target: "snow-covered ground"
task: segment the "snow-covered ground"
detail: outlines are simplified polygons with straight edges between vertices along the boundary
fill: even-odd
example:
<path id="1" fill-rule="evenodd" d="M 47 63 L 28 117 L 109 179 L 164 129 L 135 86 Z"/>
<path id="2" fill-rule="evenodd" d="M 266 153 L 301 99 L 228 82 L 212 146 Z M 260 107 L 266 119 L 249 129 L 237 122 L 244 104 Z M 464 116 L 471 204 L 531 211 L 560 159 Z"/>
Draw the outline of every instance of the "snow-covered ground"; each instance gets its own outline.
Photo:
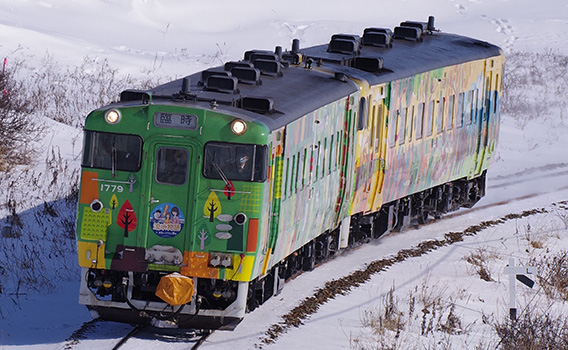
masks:
<path id="1" fill-rule="evenodd" d="M 451 348 L 473 348 L 479 344 L 496 345 L 495 335 L 490 325 L 483 323 L 484 316 L 502 319 L 508 314 L 508 276 L 503 272 L 511 256 L 519 264 L 528 264 L 529 259 L 568 250 L 566 210 L 550 204 L 568 200 L 568 122 L 564 119 L 568 111 L 561 113 L 543 116 L 520 126 L 513 115 L 504 114 L 498 154 L 489 174 L 487 196 L 475 207 L 418 229 L 390 235 L 342 255 L 312 272 L 303 274 L 286 285 L 283 292 L 249 315 L 234 332 L 215 332 L 202 348 L 250 349 L 260 345 L 265 349 L 314 348 L 347 349 L 397 344 L 401 348 L 433 348 L 451 343 Z M 507 53 L 515 51 L 568 53 L 568 4 L 563 0 L 417 0 L 395 1 L 375 0 L 344 2 L 338 1 L 293 3 L 278 1 L 255 2 L 250 0 L 203 2 L 176 0 L 81 0 L 28 0 L 24 1 L 0 1 L 0 56 L 8 58 L 8 65 L 23 59 L 29 72 L 47 56 L 63 68 L 79 66 L 87 56 L 96 61 L 108 60 L 109 65 L 124 75 L 176 77 L 242 57 L 243 52 L 252 48 L 271 49 L 278 45 L 288 48 L 293 38 L 300 38 L 302 47 L 327 42 L 331 34 L 339 32 L 359 33 L 368 26 L 394 27 L 402 20 L 426 20 L 429 15 L 436 16 L 436 27 L 443 31 L 467 35 L 500 45 Z M 85 339 L 74 345 L 65 340 L 91 317 L 77 302 L 79 274 L 72 269 L 70 281 L 56 282 L 54 290 L 16 295 L 0 294 L 0 349 L 75 349 L 110 348 L 132 327 L 116 324 L 96 324 Z M 347 275 L 375 260 L 388 257 L 428 239 L 443 239 L 445 233 L 460 231 L 482 222 L 541 207 L 549 211 L 491 226 L 460 242 L 440 248 L 421 257 L 409 258 L 372 277 L 367 283 L 326 303 L 299 328 L 291 328 L 271 345 L 262 343 L 268 328 L 327 281 Z M 42 149 L 48 152 L 56 145 L 72 167 L 78 167 L 81 131 L 50 121 Z M 383 313 L 392 287 L 404 327 L 397 339 L 387 333 L 383 338 L 373 329 L 371 320 Z M 431 306 L 430 313 L 437 311 L 443 322 L 448 321 L 451 304 L 460 326 L 453 328 L 455 335 L 437 331 L 420 336 L 429 321 L 437 322 L 419 300 L 437 300 L 439 309 Z M 538 284 L 532 290 L 517 282 L 519 312 L 528 305 L 535 308 L 549 306 Z M 133 338 L 124 349 L 181 349 L 185 344 Z M 492 280 L 481 280 L 471 257 L 481 256 Z M 568 312 L 568 306 L 558 300 L 551 309 Z M 13 242 L 0 236 L 0 246 L 5 249 Z M 37 163 L 37 171 L 47 173 L 45 161 Z M 57 199 L 37 197 L 35 205 Z M 416 304 L 415 310 L 408 309 L 413 299 Z M 0 219 L 7 215 L 0 206 Z M 534 241 L 541 241 L 542 248 L 535 247 Z M 44 265 L 48 270 L 53 260 Z M 15 263 L 2 261 L 0 265 Z"/>

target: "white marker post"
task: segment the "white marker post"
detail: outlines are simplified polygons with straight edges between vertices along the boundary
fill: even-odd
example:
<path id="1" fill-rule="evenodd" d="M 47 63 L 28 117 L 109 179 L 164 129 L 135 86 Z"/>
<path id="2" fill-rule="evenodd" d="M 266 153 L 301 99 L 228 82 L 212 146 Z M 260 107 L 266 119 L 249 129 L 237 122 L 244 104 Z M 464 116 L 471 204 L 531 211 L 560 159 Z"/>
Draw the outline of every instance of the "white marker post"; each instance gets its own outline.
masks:
<path id="1" fill-rule="evenodd" d="M 505 268 L 504 273 L 509 274 L 510 284 L 510 317 L 512 321 L 516 321 L 516 313 L 515 288 L 515 279 L 526 285 L 530 288 L 532 288 L 534 284 L 534 281 L 525 275 L 532 275 L 537 273 L 536 267 L 515 267 L 515 262 L 514 258 L 509 258 L 509 265 Z"/>

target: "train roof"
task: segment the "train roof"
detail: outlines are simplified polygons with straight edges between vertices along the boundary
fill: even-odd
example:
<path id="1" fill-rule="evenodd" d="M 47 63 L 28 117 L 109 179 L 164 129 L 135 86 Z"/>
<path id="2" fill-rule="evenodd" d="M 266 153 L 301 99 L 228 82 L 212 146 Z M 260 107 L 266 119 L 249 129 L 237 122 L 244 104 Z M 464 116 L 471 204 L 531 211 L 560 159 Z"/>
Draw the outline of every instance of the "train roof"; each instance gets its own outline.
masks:
<path id="1" fill-rule="evenodd" d="M 169 100 L 173 103 L 192 104 L 199 108 L 214 109 L 252 121 L 262 122 L 271 130 L 277 129 L 325 105 L 357 91 L 358 87 L 350 78 L 364 80 L 373 85 L 392 81 L 439 68 L 500 55 L 502 51 L 496 46 L 473 38 L 436 31 L 431 22 L 427 23 L 417 22 L 404 22 L 393 30 L 382 28 L 366 28 L 363 35 L 335 34 L 327 44 L 300 49 L 297 41 L 293 42 L 292 50 L 283 52 L 277 47 L 276 51 L 256 50 L 247 51 L 243 60 L 236 62 L 228 62 L 223 66 L 210 69 L 164 84 L 145 92 L 128 90 L 121 94 L 121 102 L 152 98 L 153 102 Z"/>

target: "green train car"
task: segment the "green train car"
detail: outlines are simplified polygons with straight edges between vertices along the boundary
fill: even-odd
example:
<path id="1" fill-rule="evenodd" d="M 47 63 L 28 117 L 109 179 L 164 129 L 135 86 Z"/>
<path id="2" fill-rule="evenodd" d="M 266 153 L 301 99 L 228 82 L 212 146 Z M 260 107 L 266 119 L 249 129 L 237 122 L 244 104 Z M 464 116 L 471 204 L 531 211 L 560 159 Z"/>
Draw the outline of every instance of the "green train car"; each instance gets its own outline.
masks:
<path id="1" fill-rule="evenodd" d="M 86 119 L 77 223 L 78 259 L 83 272 L 79 300 L 97 317 L 116 321 L 185 328 L 232 329 L 250 311 L 281 290 L 286 279 L 349 246 L 412 225 L 419 224 L 457 208 L 473 206 L 485 193 L 485 175 L 497 142 L 499 125 L 499 103 L 505 56 L 498 47 L 478 40 L 437 31 L 432 18 L 427 22 L 405 21 L 395 28 L 367 28 L 362 35 L 335 34 L 327 44 L 301 49 L 295 39 L 290 50 L 250 50 L 242 59 L 173 81 L 147 91 L 126 90 L 118 102 L 91 112 Z"/>

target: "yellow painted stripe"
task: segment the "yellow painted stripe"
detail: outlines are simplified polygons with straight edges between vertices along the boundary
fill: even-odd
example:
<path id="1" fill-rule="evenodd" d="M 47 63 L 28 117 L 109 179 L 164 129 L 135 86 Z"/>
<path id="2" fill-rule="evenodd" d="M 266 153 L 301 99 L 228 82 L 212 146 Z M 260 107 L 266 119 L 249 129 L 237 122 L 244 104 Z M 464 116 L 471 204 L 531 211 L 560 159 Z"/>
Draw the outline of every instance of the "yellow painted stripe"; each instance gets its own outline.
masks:
<path id="1" fill-rule="evenodd" d="M 263 267 L 261 273 L 263 276 L 266 272 L 267 268 L 271 253 L 271 248 L 268 248 L 263 265 Z"/>

